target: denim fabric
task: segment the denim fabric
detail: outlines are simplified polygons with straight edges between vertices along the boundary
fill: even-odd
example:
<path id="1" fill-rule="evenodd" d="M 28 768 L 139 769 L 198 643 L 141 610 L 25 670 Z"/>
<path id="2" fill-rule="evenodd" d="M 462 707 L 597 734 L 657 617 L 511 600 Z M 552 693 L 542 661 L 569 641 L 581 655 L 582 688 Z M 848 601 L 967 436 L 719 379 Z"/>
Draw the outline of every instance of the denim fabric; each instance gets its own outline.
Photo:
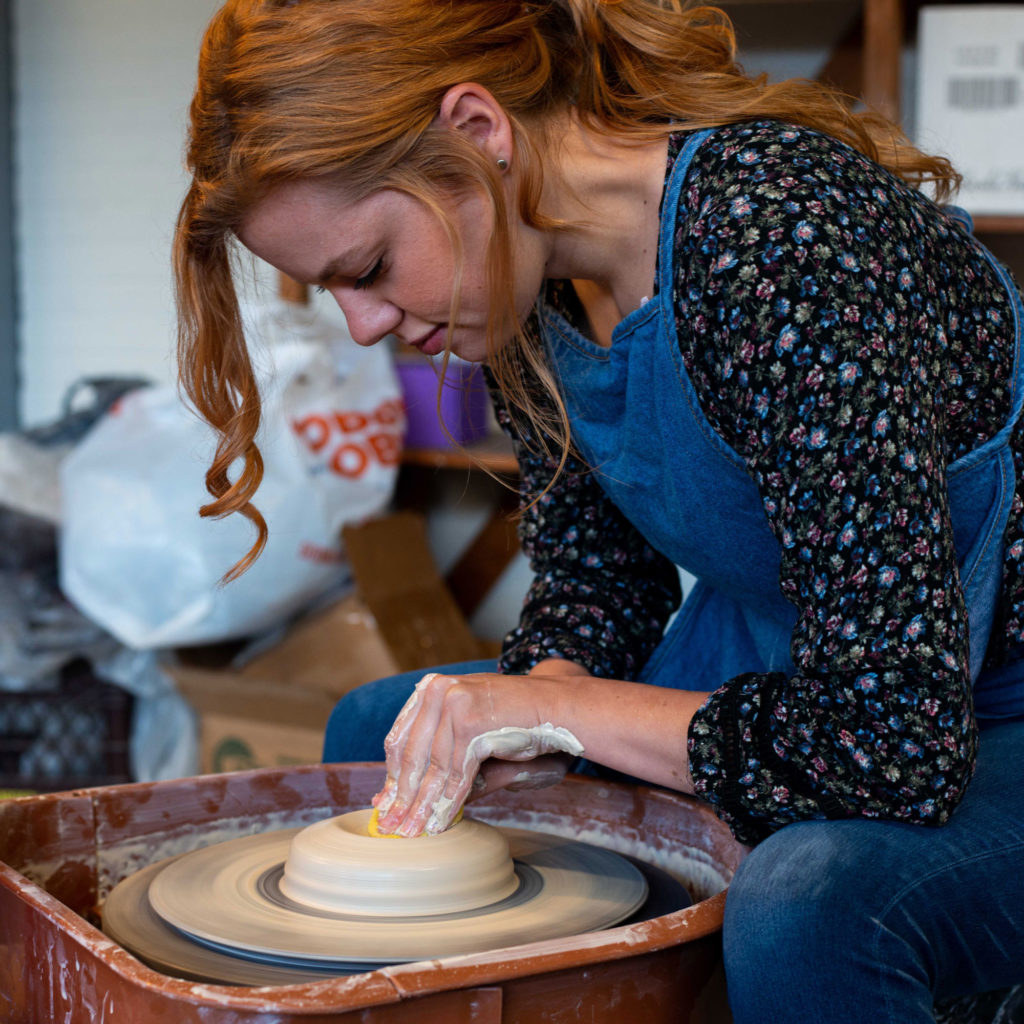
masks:
<path id="1" fill-rule="evenodd" d="M 1006 987 L 1024 980 L 1024 720 L 983 723 L 978 768 L 964 798 L 949 823 L 940 828 L 861 820 L 798 823 L 784 828 L 757 846 L 742 864 L 728 891 L 723 936 L 728 991 L 735 1024 L 853 1024 L 914 1024 L 933 1021 L 932 1003 L 968 994 Z"/>
<path id="2" fill-rule="evenodd" d="M 794 671 L 789 644 L 798 612 L 779 589 L 780 549 L 765 517 L 761 496 L 738 454 L 722 440 L 705 418 L 679 352 L 673 304 L 673 253 L 679 195 L 693 154 L 709 133 L 691 135 L 676 161 L 665 192 L 659 249 L 659 294 L 616 326 L 611 348 L 602 347 L 579 333 L 556 308 L 542 303 L 539 312 L 546 352 L 556 373 L 572 423 L 573 438 L 616 505 L 656 549 L 700 580 L 682 613 L 690 641 L 722 652 L 721 662 L 708 651 L 688 654 L 686 687 L 712 691 L 738 672 Z M 970 666 L 978 715 L 1024 715 L 1024 665 L 983 673 L 982 664 L 994 617 L 1002 572 L 1004 532 L 1014 493 L 1014 468 L 1009 443 L 1024 402 L 1024 359 L 1020 358 L 1024 305 L 1005 268 L 988 255 L 1011 297 L 1017 327 L 1012 412 L 997 436 L 947 467 L 950 509 L 970 625 Z M 963 211 L 953 210 L 952 217 L 967 218 Z M 741 662 L 738 649 L 751 656 Z"/>
<path id="3" fill-rule="evenodd" d="M 395 719 L 419 680 L 426 674 L 428 670 L 418 670 L 371 682 L 348 693 L 335 706 L 327 724 L 322 758 L 325 763 L 384 760 L 383 742 Z M 497 672 L 497 662 L 492 659 L 439 666 L 435 671 L 454 674 L 469 674 L 477 672 Z"/>

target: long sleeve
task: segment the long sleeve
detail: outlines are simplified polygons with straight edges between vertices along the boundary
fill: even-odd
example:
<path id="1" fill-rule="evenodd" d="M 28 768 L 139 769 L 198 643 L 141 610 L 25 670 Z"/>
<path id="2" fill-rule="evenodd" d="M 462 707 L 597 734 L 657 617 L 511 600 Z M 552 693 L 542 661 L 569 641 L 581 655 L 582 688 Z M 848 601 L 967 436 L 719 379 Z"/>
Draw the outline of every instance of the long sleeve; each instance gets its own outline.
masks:
<path id="1" fill-rule="evenodd" d="M 677 255 L 675 307 L 683 357 L 710 423 L 741 455 L 760 490 L 767 519 L 783 551 L 780 587 L 800 612 L 791 647 L 796 676 L 753 673 L 722 682 L 691 723 L 688 743 L 695 786 L 743 840 L 754 842 L 788 822 L 815 817 L 880 817 L 918 823 L 940 823 L 949 816 L 969 782 L 977 746 L 967 665 L 968 634 L 945 488 L 945 466 L 997 430 L 1008 409 L 1009 309 L 982 254 L 926 200 L 841 144 L 810 132 L 757 124 L 715 134 L 690 172 Z"/>

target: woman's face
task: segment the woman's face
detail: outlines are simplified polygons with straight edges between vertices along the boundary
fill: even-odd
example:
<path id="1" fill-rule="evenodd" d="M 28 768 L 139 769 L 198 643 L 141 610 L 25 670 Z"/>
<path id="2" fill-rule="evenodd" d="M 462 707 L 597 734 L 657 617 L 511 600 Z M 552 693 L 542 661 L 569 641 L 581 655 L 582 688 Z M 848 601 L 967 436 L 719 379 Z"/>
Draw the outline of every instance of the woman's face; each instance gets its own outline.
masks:
<path id="1" fill-rule="evenodd" d="M 356 201 L 348 198 L 338 185 L 312 180 L 282 184 L 252 208 L 237 234 L 247 249 L 293 279 L 321 287 L 333 296 L 346 318 L 351 335 L 360 345 L 371 345 L 390 335 L 430 356 L 443 351 L 450 326 L 453 353 L 472 362 L 486 358 L 486 324 L 489 305 L 484 272 L 485 253 L 493 219 L 488 205 L 480 199 L 467 197 L 449 208 L 463 245 L 464 261 L 458 320 L 448 325 L 456 268 L 455 258 L 445 228 L 427 206 L 402 192 L 385 190 Z M 524 318 L 531 307 L 543 278 L 543 259 L 537 239 L 523 229 L 514 241 L 517 317 Z"/>

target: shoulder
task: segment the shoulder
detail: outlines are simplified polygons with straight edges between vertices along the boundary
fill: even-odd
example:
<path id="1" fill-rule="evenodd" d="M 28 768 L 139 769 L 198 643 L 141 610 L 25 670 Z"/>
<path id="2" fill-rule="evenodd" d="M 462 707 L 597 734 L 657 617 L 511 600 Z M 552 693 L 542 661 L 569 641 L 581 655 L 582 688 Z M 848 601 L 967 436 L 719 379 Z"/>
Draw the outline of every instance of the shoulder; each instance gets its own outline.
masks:
<path id="1" fill-rule="evenodd" d="M 686 173 L 685 190 L 690 199 L 699 194 L 706 199 L 727 198 L 742 190 L 822 191 L 838 184 L 856 190 L 864 187 L 874 192 L 878 201 L 890 198 L 889 192 L 901 193 L 910 187 L 867 156 L 839 139 L 814 129 L 776 121 L 755 121 L 713 128 L 694 153 Z M 678 153 L 690 132 L 671 137 L 670 152 Z"/>
<path id="2" fill-rule="evenodd" d="M 858 224 L 883 234 L 905 237 L 926 227 L 945 234 L 949 223 L 935 205 L 920 191 L 845 142 L 814 129 L 773 121 L 759 121 L 714 128 L 693 154 L 683 176 L 677 206 L 677 237 L 689 231 L 705 235 L 724 222 L 754 228 L 796 231 L 793 242 L 804 242 L 811 226 L 835 236 L 840 229 Z M 670 151 L 678 152 L 687 135 L 673 136 Z M 864 240 L 866 231 L 857 232 Z"/>
<path id="3" fill-rule="evenodd" d="M 862 344 L 864 333 L 884 312 L 874 307 L 893 287 L 893 267 L 905 265 L 907 239 L 914 236 L 907 223 L 917 203 L 909 187 L 851 147 L 817 131 L 773 122 L 758 122 L 715 129 L 694 153 L 681 186 L 673 247 L 673 303 L 678 344 L 707 416 L 725 439 L 749 454 L 762 443 L 767 420 L 782 416 L 781 404 L 768 398 L 799 389 L 809 367 L 838 366 Z"/>

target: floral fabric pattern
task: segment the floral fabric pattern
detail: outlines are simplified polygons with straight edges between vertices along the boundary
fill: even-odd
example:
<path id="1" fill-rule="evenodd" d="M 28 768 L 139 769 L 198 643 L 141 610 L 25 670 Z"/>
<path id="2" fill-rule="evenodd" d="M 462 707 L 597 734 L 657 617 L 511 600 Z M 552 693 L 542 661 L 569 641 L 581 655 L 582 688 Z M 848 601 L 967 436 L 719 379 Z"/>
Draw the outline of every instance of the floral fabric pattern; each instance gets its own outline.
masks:
<path id="1" fill-rule="evenodd" d="M 810 130 L 763 122 L 717 129 L 694 154 L 681 195 L 674 246 L 673 305 L 681 354 L 708 422 L 741 457 L 759 489 L 768 522 L 783 551 L 780 587 L 800 612 L 791 647 L 797 675 L 747 674 L 721 683 L 692 721 L 687 745 L 696 789 L 744 841 L 754 842 L 789 822 L 816 817 L 879 817 L 938 824 L 948 817 L 969 782 L 977 744 L 967 664 L 967 627 L 945 490 L 945 467 L 998 432 L 1009 415 L 1014 323 L 1010 302 L 984 254 L 959 224 L 918 192 L 840 142 Z M 553 653 L 578 661 L 597 675 L 632 679 L 651 653 L 676 599 L 673 568 L 632 531 L 583 466 L 576 463 L 538 503 L 524 505 L 523 540 L 537 573 L 518 628 L 507 639 L 502 669 L 520 672 Z M 1024 445 L 1019 431 L 1013 445 L 1018 468 L 1017 495 L 1007 529 L 1003 595 L 988 653 L 989 664 L 1020 657 L 1024 631 L 1024 526 L 1021 515 Z M 551 463 L 521 447 L 522 493 L 536 496 L 551 479 Z M 670 139 L 670 168 L 687 136 Z M 498 417 L 513 432 L 507 410 Z M 556 302 L 568 289 L 549 291 Z"/>

